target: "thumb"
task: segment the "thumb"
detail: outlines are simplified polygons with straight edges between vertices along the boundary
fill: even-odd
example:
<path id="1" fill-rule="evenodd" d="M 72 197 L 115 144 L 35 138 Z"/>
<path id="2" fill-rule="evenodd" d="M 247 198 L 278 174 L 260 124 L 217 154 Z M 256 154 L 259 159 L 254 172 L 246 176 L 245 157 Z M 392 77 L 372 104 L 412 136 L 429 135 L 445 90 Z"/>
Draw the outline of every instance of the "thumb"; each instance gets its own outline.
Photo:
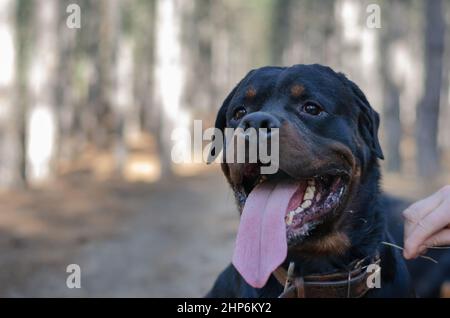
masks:
<path id="1" fill-rule="evenodd" d="M 412 248 L 406 248 L 405 246 L 403 253 L 404 258 L 410 260 L 408 259 L 413 259 L 423 254 L 427 251 L 427 247 L 431 245 L 421 245 L 415 250 L 410 249 Z"/>

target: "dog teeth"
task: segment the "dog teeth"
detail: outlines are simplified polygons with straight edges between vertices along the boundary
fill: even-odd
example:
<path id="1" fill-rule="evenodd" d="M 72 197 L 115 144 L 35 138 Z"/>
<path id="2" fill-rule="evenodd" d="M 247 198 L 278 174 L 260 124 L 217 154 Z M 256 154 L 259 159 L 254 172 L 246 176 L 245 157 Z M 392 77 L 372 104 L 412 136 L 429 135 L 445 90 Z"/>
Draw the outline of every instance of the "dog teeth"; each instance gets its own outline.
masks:
<path id="1" fill-rule="evenodd" d="M 312 185 L 310 185 L 306 188 L 306 192 L 305 192 L 303 200 L 312 200 L 314 198 L 315 190 L 316 192 L 316 187 Z"/>
<path id="2" fill-rule="evenodd" d="M 303 209 L 307 209 L 308 208 L 312 205 L 312 201 L 311 200 L 307 200 L 303 202 L 300 207 Z"/>
<path id="3" fill-rule="evenodd" d="M 315 183 L 314 179 L 310 179 L 312 180 L 308 180 L 308 185 L 305 191 L 304 198 L 303 196 L 303 201 L 300 206 L 296 208 L 296 209 L 289 212 L 288 213 L 285 218 L 285 222 L 288 226 L 292 224 L 295 216 L 301 213 L 306 209 L 307 209 L 312 206 L 312 200 L 314 199 L 316 191 Z"/>
<path id="4" fill-rule="evenodd" d="M 297 208 L 296 208 L 294 212 L 296 213 L 294 214 L 298 214 L 304 211 L 304 209 L 300 207 L 299 207 Z"/>
<path id="5" fill-rule="evenodd" d="M 295 213 L 295 211 L 290 211 L 286 217 L 285 219 L 285 223 L 288 225 L 291 225 L 292 224 Z"/>
<path id="6" fill-rule="evenodd" d="M 291 225 L 295 216 L 299 214 L 304 211 L 304 209 L 300 207 L 297 207 L 296 209 L 289 212 L 288 213 L 285 218 L 285 222 L 287 225 Z"/>
<path id="7" fill-rule="evenodd" d="M 258 183 L 259 184 L 260 184 L 266 181 L 267 180 L 267 176 L 264 175 L 260 177 Z"/>

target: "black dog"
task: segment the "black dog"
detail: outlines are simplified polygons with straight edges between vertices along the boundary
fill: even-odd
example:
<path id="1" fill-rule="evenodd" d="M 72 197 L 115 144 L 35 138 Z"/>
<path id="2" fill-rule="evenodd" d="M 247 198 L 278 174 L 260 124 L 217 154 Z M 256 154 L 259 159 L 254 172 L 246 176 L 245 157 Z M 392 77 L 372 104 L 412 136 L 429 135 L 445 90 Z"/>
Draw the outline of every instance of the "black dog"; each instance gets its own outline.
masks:
<path id="1" fill-rule="evenodd" d="M 379 120 L 378 114 L 373 110 L 362 91 L 342 74 L 320 65 L 298 65 L 287 68 L 281 67 L 266 67 L 251 71 L 232 91 L 223 103 L 216 120 L 216 128 L 267 128 L 269 137 L 272 129 L 279 128 L 279 172 L 262 178 L 259 171 L 261 164 L 240 164 L 222 163 L 222 169 L 234 192 L 242 216 L 234 262 L 218 278 L 207 297 L 319 297 L 414 297 L 408 272 L 398 251 L 380 242 L 391 240 L 387 230 L 385 216 L 389 212 L 389 206 L 385 206 L 379 187 L 380 174 L 378 160 L 383 158 L 377 135 Z M 261 195 L 256 193 L 268 188 L 272 189 L 270 201 L 286 192 L 287 184 L 298 188 L 290 199 L 283 225 L 285 229 L 275 229 L 275 221 L 273 232 L 264 228 L 268 224 L 261 220 L 260 243 L 253 242 L 255 234 L 242 233 L 247 230 L 242 224 L 246 211 L 252 209 L 245 204 Z M 277 232 L 286 233 L 287 252 L 284 260 L 267 280 L 263 272 L 275 264 L 262 259 L 266 255 L 278 254 L 270 248 L 273 242 L 264 241 L 264 237 L 270 236 L 272 240 L 278 241 Z M 375 288 L 366 287 L 369 276 L 366 272 L 370 264 L 378 264 L 381 269 L 381 284 Z M 287 289 L 283 290 L 288 264 L 293 264 L 294 271 L 288 275 Z M 240 249 L 239 240 L 248 245 Z M 255 254 L 252 245 L 261 251 Z M 259 264 L 249 264 L 254 258 Z"/>

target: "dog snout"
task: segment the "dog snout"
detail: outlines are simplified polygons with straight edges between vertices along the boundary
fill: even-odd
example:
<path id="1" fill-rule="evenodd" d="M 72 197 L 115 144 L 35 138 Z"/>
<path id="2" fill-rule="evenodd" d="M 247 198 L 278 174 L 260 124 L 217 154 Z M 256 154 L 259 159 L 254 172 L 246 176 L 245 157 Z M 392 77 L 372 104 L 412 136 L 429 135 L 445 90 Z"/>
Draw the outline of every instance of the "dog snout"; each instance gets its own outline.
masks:
<path id="1" fill-rule="evenodd" d="M 246 115 L 242 120 L 240 127 L 246 130 L 249 128 L 253 128 L 259 131 L 262 129 L 266 129 L 268 137 L 271 134 L 273 129 L 281 127 L 281 122 L 274 116 L 268 113 L 264 112 L 256 112 Z"/>

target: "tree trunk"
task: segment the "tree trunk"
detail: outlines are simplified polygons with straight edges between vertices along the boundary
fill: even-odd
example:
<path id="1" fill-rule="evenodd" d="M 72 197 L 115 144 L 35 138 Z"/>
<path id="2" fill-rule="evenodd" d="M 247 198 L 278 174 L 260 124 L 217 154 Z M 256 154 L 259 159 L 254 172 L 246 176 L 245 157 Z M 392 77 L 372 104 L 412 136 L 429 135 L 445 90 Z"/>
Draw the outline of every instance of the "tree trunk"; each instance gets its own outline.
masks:
<path id="1" fill-rule="evenodd" d="M 134 68 L 133 72 L 134 76 L 134 93 L 136 102 L 138 106 L 139 125 L 141 131 L 146 132 L 155 133 L 158 121 L 154 113 L 155 109 L 152 101 L 153 97 L 153 78 L 152 74 L 154 58 L 155 26 L 155 5 L 154 1 L 140 1 L 135 4 L 133 16 L 134 35 Z"/>
<path id="2" fill-rule="evenodd" d="M 138 117 L 139 112 L 136 108 L 133 98 L 133 89 L 134 85 L 133 66 L 132 62 L 133 58 L 133 44 L 129 38 L 125 35 L 122 14 L 123 10 L 127 10 L 130 5 L 130 1 L 124 0 L 117 2 L 113 2 L 117 7 L 116 19 L 117 27 L 115 31 L 115 43 L 114 47 L 117 52 L 114 61 L 115 68 L 113 101 L 111 104 L 113 108 L 115 116 L 114 129 L 114 154 L 115 172 L 116 176 L 121 176 L 125 165 L 128 154 L 128 150 L 126 141 L 128 134 L 138 130 Z"/>
<path id="3" fill-rule="evenodd" d="M 67 27 L 67 15 L 60 13 L 66 11 L 67 6 L 74 2 L 71 0 L 59 0 L 58 5 L 60 14 L 58 18 L 58 66 L 55 96 L 55 101 L 58 118 L 58 145 L 57 150 L 58 152 L 56 156 L 58 160 L 71 161 L 76 151 L 74 146 L 74 142 L 72 138 L 72 128 L 74 124 L 76 111 L 74 97 L 74 81 L 75 65 L 76 61 L 75 56 L 75 52 L 77 36 L 77 29 L 71 29 Z"/>
<path id="4" fill-rule="evenodd" d="M 293 0 L 279 0 L 274 2 L 274 6 L 272 19 L 272 23 L 271 46 L 271 62 L 275 65 L 282 65 L 284 62 L 284 53 L 288 43 L 290 37 L 289 33 L 291 25 L 290 24 L 290 20 L 293 3 Z"/>
<path id="5" fill-rule="evenodd" d="M 393 52 L 396 42 L 401 39 L 402 33 L 402 24 L 398 23 L 400 17 L 406 9 L 399 0 L 385 5 L 383 9 L 384 23 L 380 40 L 380 55 L 381 59 L 380 64 L 381 77 L 383 82 L 383 106 L 382 110 L 384 131 L 386 138 L 383 139 L 384 143 L 386 162 L 386 170 L 393 172 L 399 172 L 401 169 L 401 163 L 400 144 L 402 136 L 402 130 L 400 118 L 400 87 L 394 76 Z"/>
<path id="6" fill-rule="evenodd" d="M 384 137 L 386 158 L 386 170 L 392 172 L 400 172 L 402 167 L 400 149 L 400 144 L 402 136 L 402 131 L 400 119 L 400 92 L 398 86 L 382 73 L 384 80 L 383 110 L 384 132 L 386 137 Z"/>
<path id="7" fill-rule="evenodd" d="M 190 61 L 186 66 L 186 75 L 187 77 L 183 101 L 186 101 L 186 105 L 190 105 L 190 109 L 195 108 L 196 110 L 205 112 L 210 110 L 214 94 L 214 85 L 212 77 L 212 49 L 213 27 L 211 17 L 213 9 L 213 3 L 209 0 L 198 0 L 194 2 L 190 12 L 185 13 L 186 18 L 183 22 L 183 47 L 186 48 L 186 59 Z M 199 91 L 198 87 L 203 87 Z"/>
<path id="8" fill-rule="evenodd" d="M 445 26 L 443 0 L 425 1 L 425 72 L 424 95 L 420 103 L 417 107 L 416 146 L 417 146 L 417 164 L 419 176 L 432 178 L 437 176 L 440 164 L 437 143 L 438 122 L 440 98 L 442 84 L 443 60 Z"/>
<path id="9" fill-rule="evenodd" d="M 36 33 L 36 40 L 31 69 L 29 76 L 30 82 L 30 98 L 29 119 L 27 123 L 27 176 L 31 183 L 38 183 L 46 180 L 51 176 L 53 167 L 57 132 L 57 118 L 55 112 L 55 81 L 57 54 L 57 25 L 58 7 L 57 0 L 35 1 L 34 13 L 35 11 L 34 29 Z"/>
<path id="10" fill-rule="evenodd" d="M 88 108 L 87 111 L 92 113 L 89 117 L 85 116 L 85 127 L 88 131 L 88 137 L 97 147 L 106 150 L 112 148 L 114 141 L 114 137 L 115 121 L 111 97 L 114 90 L 114 84 L 113 80 L 115 55 L 117 46 L 118 14 L 118 2 L 109 0 L 99 0 L 92 3 L 93 9 L 89 14 L 90 19 L 94 19 L 99 22 L 91 28 L 95 32 L 92 38 L 99 41 L 91 44 L 91 53 L 94 60 L 94 71 L 90 80 Z"/>
<path id="11" fill-rule="evenodd" d="M 171 147 L 172 148 L 171 134 L 175 128 L 187 128 L 187 118 L 181 108 L 181 104 L 184 81 L 184 76 L 181 52 L 181 29 L 182 7 L 184 0 L 158 0 L 156 6 L 156 41 L 154 83 L 155 84 L 154 99 L 155 106 L 159 107 L 160 113 L 160 122 L 159 127 L 158 142 L 161 166 L 161 174 L 163 177 L 172 175 Z"/>
<path id="12" fill-rule="evenodd" d="M 20 164 L 21 151 L 20 142 L 20 132 L 16 124 L 16 119 L 19 113 L 15 104 L 16 64 L 15 60 L 16 56 L 15 37 L 16 35 L 14 31 L 15 22 L 14 15 L 16 2 L 11 0 L 5 0 L 0 3 L 0 30 L 2 43 L 2 47 L 0 51 L 0 60 L 3 66 L 0 75 L 0 187 L 9 187 L 17 185 L 21 181 Z"/>
<path id="13" fill-rule="evenodd" d="M 16 114 L 15 123 L 18 134 L 18 153 L 17 162 L 19 169 L 18 186 L 27 186 L 27 114 L 30 101 L 29 80 L 28 80 L 31 57 L 31 50 L 33 35 L 33 23 L 34 7 L 35 3 L 27 0 L 17 0 L 16 22 L 15 26 L 17 34 L 17 58 L 16 62 L 17 76 Z"/>

